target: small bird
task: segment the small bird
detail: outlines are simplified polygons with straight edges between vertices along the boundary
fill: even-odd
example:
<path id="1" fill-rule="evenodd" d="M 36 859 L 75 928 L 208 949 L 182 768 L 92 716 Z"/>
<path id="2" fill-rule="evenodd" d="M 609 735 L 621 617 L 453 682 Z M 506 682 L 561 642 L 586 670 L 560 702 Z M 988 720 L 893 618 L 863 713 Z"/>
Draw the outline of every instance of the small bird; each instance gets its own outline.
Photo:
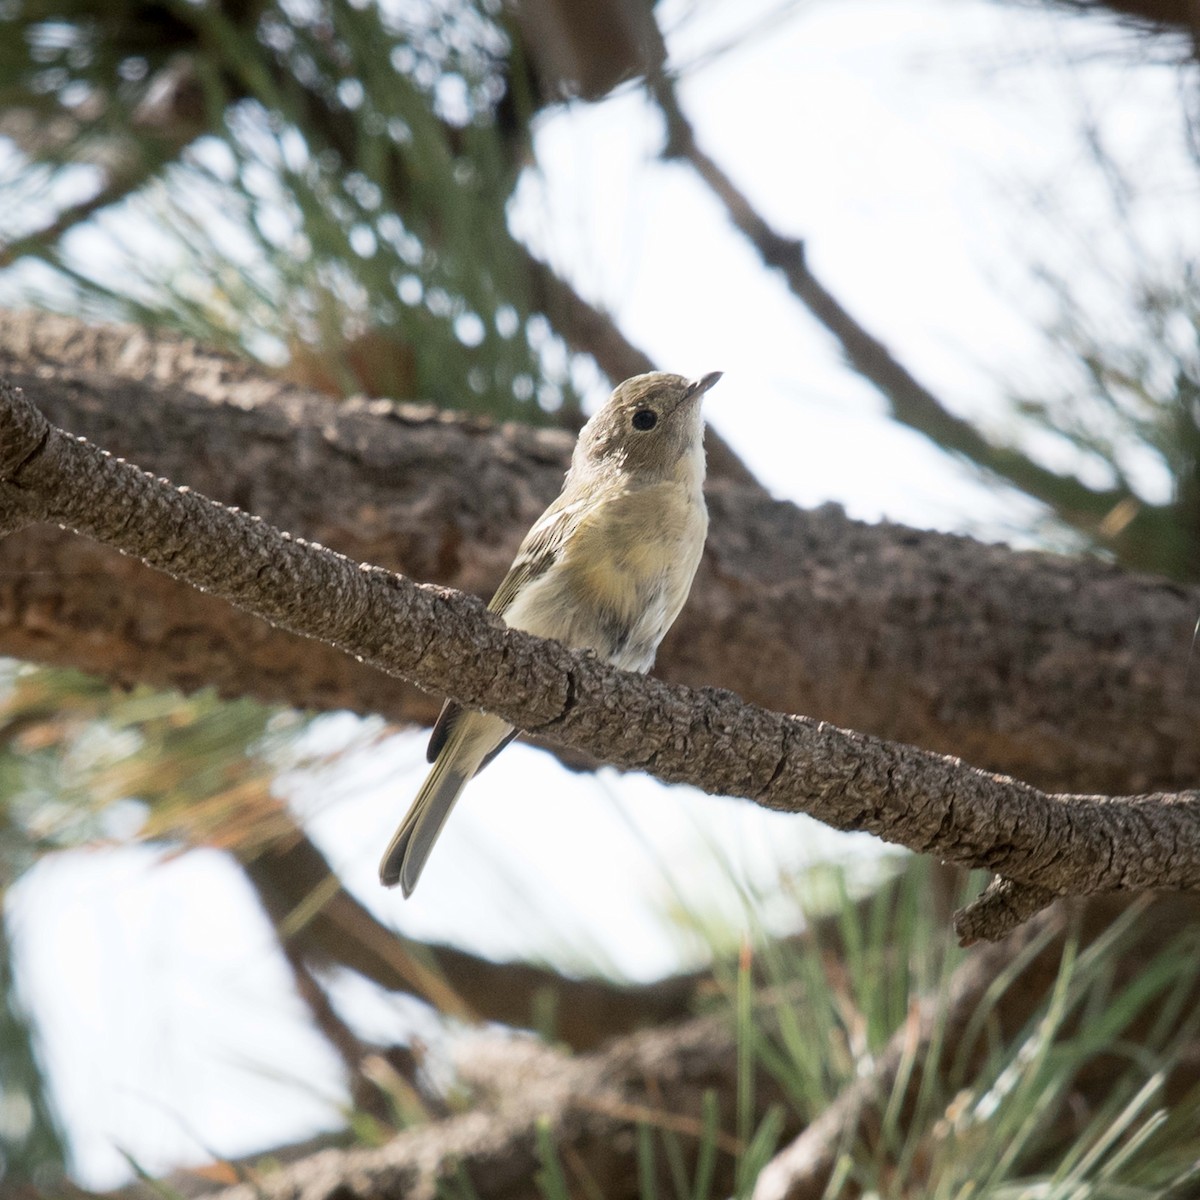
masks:
<path id="1" fill-rule="evenodd" d="M 618 668 L 645 673 L 652 666 L 658 646 L 685 603 L 702 554 L 708 522 L 705 502 L 702 397 L 722 376 L 717 371 L 692 380 L 674 374 L 654 372 L 624 380 L 581 430 L 561 493 L 530 530 L 488 607 L 509 626 L 593 652 Z M 426 754 L 432 769 L 382 858 L 379 878 L 386 887 L 399 884 L 405 896 L 411 896 L 436 839 L 464 786 L 514 738 L 518 731 L 501 719 L 447 701 L 434 727 Z"/>

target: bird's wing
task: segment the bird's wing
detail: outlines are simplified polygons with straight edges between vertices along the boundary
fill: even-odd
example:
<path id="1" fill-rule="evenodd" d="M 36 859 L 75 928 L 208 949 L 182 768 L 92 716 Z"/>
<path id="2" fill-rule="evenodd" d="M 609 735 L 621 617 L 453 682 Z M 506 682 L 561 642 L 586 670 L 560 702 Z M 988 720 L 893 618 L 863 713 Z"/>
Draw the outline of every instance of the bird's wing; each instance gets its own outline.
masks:
<path id="1" fill-rule="evenodd" d="M 521 590 L 553 566 L 587 506 L 586 500 L 572 499 L 565 490 L 531 528 L 519 548 L 513 563 L 488 605 L 490 611 L 503 616 Z M 434 762 L 447 742 L 463 709 L 458 703 L 447 700 L 432 730 L 426 753 L 427 761 Z M 516 735 L 516 731 L 481 762 L 479 770 L 483 769 Z"/>
<path id="2" fill-rule="evenodd" d="M 544 513 L 526 535 L 509 570 L 489 604 L 490 611 L 503 616 L 522 589 L 550 569 L 558 559 L 564 546 L 580 523 L 581 516 L 589 503 L 585 500 L 571 500 L 564 492 Z"/>

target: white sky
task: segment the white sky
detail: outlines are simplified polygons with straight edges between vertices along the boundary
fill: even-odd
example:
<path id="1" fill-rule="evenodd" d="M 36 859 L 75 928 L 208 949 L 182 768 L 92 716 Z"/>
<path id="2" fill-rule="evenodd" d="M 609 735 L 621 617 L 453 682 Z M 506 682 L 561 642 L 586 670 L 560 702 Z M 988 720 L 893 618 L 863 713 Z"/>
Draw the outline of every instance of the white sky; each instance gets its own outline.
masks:
<path id="1" fill-rule="evenodd" d="M 708 51 L 757 20 L 749 4 L 712 0 L 668 9 L 672 55 L 693 64 L 681 94 L 705 147 L 782 232 L 807 238 L 811 264 L 835 294 L 957 410 L 1005 427 L 997 370 L 1029 383 L 1047 371 L 1025 268 L 1039 257 L 1070 266 L 1075 278 L 1101 278 L 1087 252 L 1122 263 L 1100 182 L 1078 137 L 1082 119 L 1094 118 L 1149 197 L 1140 231 L 1152 257 L 1196 241 L 1196 180 L 1179 149 L 1177 76 L 1099 52 L 1122 41 L 1107 25 L 970 0 L 856 0 L 798 5 L 789 18 L 708 63 Z M 122 1150 L 151 1172 L 214 1153 L 236 1155 L 340 1124 L 338 1067 L 294 1000 L 269 932 L 237 872 L 212 853 L 161 863 L 147 850 L 75 852 L 43 863 L 11 892 L 10 912 L 26 994 L 36 1013 L 83 1183 L 103 1188 L 129 1175 Z M 776 493 L 808 506 L 837 500 L 855 516 L 998 536 L 1030 522 L 1031 505 L 987 484 L 881 416 L 882 403 L 841 365 L 829 339 L 770 275 L 686 169 L 656 162 L 660 126 L 634 92 L 544 118 L 536 135 L 541 173 L 522 182 L 512 224 L 595 300 L 666 370 L 726 373 L 707 403 L 709 418 Z M 613 773 L 571 777 L 540 753 L 512 746 L 467 793 L 410 903 L 374 884 L 376 857 L 424 774 L 423 735 L 407 734 L 294 795 L 313 835 L 362 900 L 408 935 L 447 939 L 490 954 L 544 953 L 562 961 L 605 961 L 635 977 L 651 977 L 686 959 L 699 943 L 661 918 L 679 908 L 720 914 L 735 927 L 795 920 L 773 881 L 813 859 L 874 853 L 867 839 L 842 839 L 811 823 Z M 398 1040 L 420 1019 L 414 1007 L 347 980 L 335 994 L 365 1033 Z M 313 737 L 354 740 L 359 723 L 332 716 Z M 1048 195 L 1062 214 L 1056 223 L 1037 217 L 1029 198 Z"/>

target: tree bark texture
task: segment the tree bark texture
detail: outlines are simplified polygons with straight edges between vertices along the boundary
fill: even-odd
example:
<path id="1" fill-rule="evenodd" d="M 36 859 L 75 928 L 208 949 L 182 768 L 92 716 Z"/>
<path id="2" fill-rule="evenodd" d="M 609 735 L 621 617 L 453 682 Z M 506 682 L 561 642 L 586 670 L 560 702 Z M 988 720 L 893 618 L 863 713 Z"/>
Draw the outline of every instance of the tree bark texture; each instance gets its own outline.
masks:
<path id="1" fill-rule="evenodd" d="M 618 671 L 593 658 L 506 628 L 475 599 L 363 566 L 146 473 L 53 428 L 18 390 L 0 384 L 0 522 L 6 528 L 49 520 L 88 535 L 285 628 L 334 645 L 353 656 L 530 730 L 624 767 L 644 769 L 665 782 L 688 782 L 709 792 L 741 796 L 778 811 L 803 811 L 839 829 L 862 830 L 964 866 L 982 867 L 1012 880 L 1017 902 L 1007 897 L 974 926 L 973 937 L 998 937 L 1056 895 L 1200 887 L 1200 795 L 1193 793 L 1121 796 L 1049 795 L 1027 784 L 965 766 L 961 761 L 842 729 L 808 717 L 787 717 L 745 702 L 728 691 L 692 689 Z"/>
<path id="2" fill-rule="evenodd" d="M 1189 787 L 1200 777 L 1200 676 L 1186 662 L 1200 591 L 1126 574 L 1093 560 L 1024 553 L 896 526 L 858 524 L 831 507 L 808 513 L 747 488 L 722 484 L 709 490 L 712 525 L 705 560 L 685 612 L 662 648 L 656 672 L 665 680 L 727 687 L 754 702 L 927 747 L 1058 790 L 1131 792 Z M 188 343 L 127 328 L 92 328 L 44 314 L 0 314 L 0 372 L 24 387 L 53 421 L 152 471 L 359 559 L 485 597 L 501 578 L 524 532 L 556 492 L 571 449 L 566 434 L 462 419 L 419 406 L 364 402 L 332 405 Z M 0 542 L 0 651 L 22 658 L 81 667 L 115 679 L 189 688 L 204 685 L 300 707 L 378 712 L 403 723 L 431 721 L 440 701 L 323 646 L 297 639 L 90 542 L 41 525 Z"/>

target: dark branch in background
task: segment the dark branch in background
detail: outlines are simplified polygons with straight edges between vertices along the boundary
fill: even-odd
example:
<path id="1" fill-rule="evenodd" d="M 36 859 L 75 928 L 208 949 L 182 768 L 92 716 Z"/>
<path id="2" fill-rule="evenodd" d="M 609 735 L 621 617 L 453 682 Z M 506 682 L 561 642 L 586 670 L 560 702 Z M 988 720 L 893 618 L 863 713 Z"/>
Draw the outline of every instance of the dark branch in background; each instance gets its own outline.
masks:
<path id="1" fill-rule="evenodd" d="M 533 292 L 533 303 L 551 322 L 555 328 L 574 349 L 590 354 L 609 379 L 619 380 L 657 369 L 652 359 L 628 340 L 609 316 L 582 298 L 573 287 L 538 259 L 530 255 L 528 262 Z"/>
<path id="2" fill-rule="evenodd" d="M 352 1104 L 356 1110 L 366 1113 L 382 1122 L 388 1122 L 392 1115 L 388 1095 L 369 1077 L 365 1064 L 373 1052 L 354 1032 L 338 1014 L 325 990 L 315 977 L 307 961 L 296 946 L 281 937 L 280 942 L 283 954 L 289 968 L 296 993 L 308 1010 L 313 1023 L 341 1060 Z M 419 1077 L 416 1061 L 411 1059 L 405 1081 L 413 1086 Z"/>
<path id="3" fill-rule="evenodd" d="M 498 715 L 513 724 L 628 768 L 642 769 L 667 782 L 692 784 L 712 793 L 744 797 L 775 811 L 804 812 L 842 830 L 862 830 L 961 865 L 979 867 L 1058 896 L 1168 888 L 1200 889 L 1200 793 L 1117 797 L 1050 795 L 1014 780 L 976 770 L 954 759 L 756 707 L 725 691 L 689 689 L 622 672 L 561 646 L 506 628 L 474 597 L 413 582 L 291 538 L 262 522 L 156 478 L 50 426 L 18 390 L 0 384 L 0 507 L 5 523 L 52 521 L 106 543 L 285 628 L 335 645 L 369 664 Z M 996 924 L 984 931 L 990 937 L 1007 931 Z"/>
<path id="4" fill-rule="evenodd" d="M 99 211 L 119 202 L 147 181 L 152 172 L 147 171 L 122 177 L 110 176 L 104 185 L 89 199 L 75 203 L 60 212 L 52 222 L 34 233 L 12 242 L 0 243 L 0 270 L 9 267 L 20 257 L 27 256 L 56 261 L 51 247 L 74 229 L 91 218 Z"/>
<path id="5" fill-rule="evenodd" d="M 684 973 L 648 983 L 623 985 L 599 979 L 573 979 L 543 967 L 520 962 L 496 962 L 444 944 L 415 942 L 382 924 L 342 886 L 318 848 L 297 828 L 266 849 L 237 857 L 284 946 L 293 948 L 314 971 L 335 967 L 354 971 L 387 991 L 415 996 L 453 1017 L 536 1030 L 551 1041 L 584 1053 L 642 1027 L 661 1026 L 690 1016 L 696 1004 L 719 988 L 712 969 Z M 813 942 L 835 957 L 844 955 L 842 912 L 810 922 L 802 933 L 780 940 L 779 946 Z M 957 871 L 936 873 L 929 901 L 948 917 L 952 896 L 962 888 Z M 899 877 L 878 885 L 885 896 L 901 888 Z M 857 902 L 862 922 L 876 895 Z"/>
<path id="6" fill-rule="evenodd" d="M 319 851 L 300 831 L 254 855 L 240 856 L 240 862 L 285 947 L 294 944 L 311 966 L 334 965 L 351 969 L 389 991 L 418 996 L 445 1014 L 472 1021 L 482 1020 L 535 1029 L 575 1050 L 588 1051 L 617 1035 L 686 1016 L 708 973 L 681 975 L 650 984 L 624 986 L 597 979 L 571 979 L 546 968 L 520 962 L 494 962 L 449 946 L 415 942 L 384 926 L 342 886 Z"/>
<path id="7" fill-rule="evenodd" d="M 1200 776 L 1200 681 L 1184 669 L 1200 593 L 1123 573 L 1096 561 L 1023 553 L 903 527 L 854 523 L 832 508 L 806 512 L 749 488 L 715 485 L 708 494 L 712 520 L 704 562 L 681 619 L 661 650 L 655 673 L 671 681 L 727 687 L 758 704 L 954 754 L 1055 791 L 1136 792 L 1191 787 Z M 349 555 L 484 597 L 495 589 L 525 531 L 559 489 L 572 439 L 560 431 L 491 424 L 417 406 L 381 402 L 335 405 L 189 342 L 128 327 L 94 327 L 44 314 L 0 312 L 0 370 L 39 395 L 51 420 L 151 470 Z M 439 700 L 323 646 L 287 635 L 103 547 L 43 524 L 0 542 L 0 652 L 24 659 L 73 666 L 117 681 L 219 691 L 302 707 L 376 712 L 400 722 L 432 722 Z"/>
<path id="8" fill-rule="evenodd" d="M 647 1127 L 659 1148 L 654 1180 L 662 1194 L 671 1194 L 672 1180 L 659 1138 L 671 1137 L 684 1158 L 693 1162 L 707 1135 L 715 1139 L 714 1195 L 732 1190 L 739 1143 L 727 1131 L 736 1128 L 739 1060 L 732 1023 L 713 1016 L 625 1037 L 604 1052 L 572 1059 L 527 1040 L 474 1044 L 460 1065 L 461 1082 L 477 1091 L 471 1112 L 403 1132 L 377 1149 L 329 1150 L 272 1173 L 253 1173 L 249 1182 L 214 1194 L 222 1200 L 332 1200 L 349 1195 L 430 1197 L 458 1187 L 481 1200 L 538 1200 L 546 1194 L 537 1184 L 546 1164 L 543 1147 L 551 1146 L 573 1195 L 603 1196 L 607 1200 L 635 1200 L 641 1196 L 638 1127 Z M 784 1098 L 772 1081 L 758 1072 L 753 1082 L 755 1122 Z M 715 1133 L 707 1134 L 706 1114 L 715 1117 Z"/>
<path id="9" fill-rule="evenodd" d="M 1142 33 L 1157 34 L 1184 34 L 1191 42 L 1194 56 L 1200 48 L 1200 17 L 1194 0 L 1054 0 L 1058 6 L 1085 15 L 1115 16 Z M 1029 6 L 1029 0 L 1015 0 L 1023 6 Z M 1041 7 L 1041 0 L 1035 0 L 1037 7 Z"/>
<path id="10" fill-rule="evenodd" d="M 105 208 L 111 208 L 150 182 L 194 140 L 205 132 L 205 104 L 200 85 L 188 61 L 181 56 L 157 72 L 145 99 L 118 119 L 113 111 L 104 112 L 113 98 L 102 99 L 95 92 L 83 108 L 68 109 L 56 103 L 52 96 L 44 96 L 42 108 L 17 106 L 0 110 L 0 136 L 11 138 L 25 155 L 36 162 L 59 163 L 83 157 L 97 173 L 100 179 L 91 196 L 61 208 L 50 223 L 11 242 L 0 241 L 0 270 L 27 254 L 62 265 L 57 252 L 64 236 Z M 102 113 L 106 119 L 93 124 Z"/>
<path id="11" fill-rule="evenodd" d="M 670 80 L 661 74 L 650 86 L 667 122 L 667 142 L 663 156 L 685 161 L 722 204 L 732 224 L 750 241 L 767 267 L 780 270 L 790 290 L 838 342 L 851 366 L 887 399 L 892 416 L 946 450 L 961 455 L 979 467 L 999 475 L 1024 492 L 1049 506 L 1062 520 L 1115 551 L 1127 567 L 1177 575 L 1181 566 L 1173 554 L 1175 517 L 1171 508 L 1149 505 L 1124 486 L 1093 490 L 1075 477 L 1045 468 L 1016 448 L 990 442 L 968 421 L 955 415 L 837 300 L 815 275 L 807 262 L 804 242 L 778 233 L 754 208 L 748 198 L 700 146 Z M 1120 505 L 1133 506 L 1134 517 L 1123 523 L 1105 522 Z"/>
<path id="12" fill-rule="evenodd" d="M 59 251 L 60 238 L 82 222 L 122 200 L 164 172 L 205 131 L 210 115 L 192 59 L 203 39 L 196 26 L 168 7 L 151 3 L 138 11 L 140 26 L 117 23 L 104 32 L 118 44 L 121 38 L 146 38 L 160 56 L 168 45 L 175 48 L 144 100 L 131 112 L 127 131 L 98 133 L 91 122 L 114 99 L 95 96 L 92 110 L 82 116 L 51 103 L 51 114 L 28 111 L 0 113 L 0 132 L 9 132 L 32 159 L 69 157 L 67 145 L 87 146 L 103 180 L 91 198 L 69 207 L 42 229 L 0 248 L 0 269 L 24 254 L 42 258 L 64 268 Z M 540 2 L 523 4 L 516 15 L 519 26 L 552 26 L 564 42 L 579 42 L 565 58 L 543 43 L 533 49 L 549 54 L 540 65 L 534 89 L 540 104 L 558 100 L 564 84 L 578 82 L 555 72 L 583 65 L 597 75 L 596 86 L 615 84 L 661 62 L 664 51 L 652 16 L 639 5 L 614 3 L 598 24 L 590 19 L 588 9 Z M 542 313 L 574 352 L 590 355 L 614 384 L 631 375 L 657 369 L 651 359 L 627 340 L 610 315 L 599 310 L 507 233 L 502 223 L 497 232 L 519 277 L 517 292 L 526 293 L 532 311 Z M 291 76 L 276 81 L 299 107 L 300 125 L 310 136 L 322 139 L 348 164 L 361 160 L 362 124 L 317 89 L 299 88 Z M 711 476 L 756 486 L 754 476 L 714 429 L 705 432 Z M 387 161 L 386 180 L 390 203 L 401 213 L 416 205 L 409 162 L 394 149 Z M 498 116 L 497 132 L 514 167 L 526 155 L 525 119 L 509 105 Z M 224 10 L 222 15 L 249 37 L 257 16 L 257 5 Z M 230 105 L 247 95 L 246 82 L 230 71 L 221 78 Z M 448 145 L 460 152 L 461 130 L 446 125 L 442 130 Z"/>
<path id="13" fill-rule="evenodd" d="M 470 1042 L 458 1057 L 459 1083 L 472 1092 L 472 1112 L 406 1131 L 381 1149 L 333 1149 L 296 1163 L 292 1153 L 259 1155 L 274 1169 L 258 1170 L 252 1161 L 238 1165 L 244 1184 L 228 1190 L 204 1189 L 222 1200 L 329 1200 L 346 1195 L 432 1195 L 461 1169 L 478 1200 L 543 1200 L 535 1176 L 545 1164 L 536 1142 L 539 1122 L 575 1194 L 629 1200 L 644 1196 L 635 1163 L 638 1127 L 648 1128 L 652 1139 L 671 1135 L 688 1176 L 694 1177 L 707 1104 L 716 1151 L 711 1194 L 732 1194 L 737 1154 L 745 1148 L 728 1132 L 737 1127 L 734 1107 L 741 1048 L 729 1014 L 688 1019 L 668 1028 L 627 1035 L 598 1053 L 571 1060 L 529 1042 Z M 760 1175 L 754 1200 L 820 1200 L 840 1154 L 852 1153 L 858 1162 L 888 1151 L 879 1138 L 885 1109 L 899 1105 L 901 1127 L 922 1102 L 945 1103 L 976 1079 L 990 1053 L 1020 1037 L 1057 979 L 1066 942 L 1087 948 L 1110 928 L 1124 906 L 1111 896 L 1043 914 L 1010 941 L 970 951 L 942 991 L 926 994 L 875 1061 L 869 1074 L 855 1081 L 806 1128 L 797 1128 L 795 1110 L 763 1067 L 769 1056 L 755 1056 L 752 1126 L 758 1126 L 773 1110 L 787 1121 L 779 1130 L 790 1141 Z M 1196 897 L 1164 896 L 1152 901 L 1130 929 L 1116 964 L 1114 987 L 1132 983 L 1196 915 Z M 1103 1107 L 1126 1052 L 1121 1048 L 1091 1056 L 1077 1074 L 1071 1102 L 1063 1105 L 1061 1139 L 1048 1141 L 1047 1150 L 1072 1140 L 1078 1113 Z M 754 1035 L 768 1045 L 779 1034 L 776 1013 L 804 1005 L 803 990 L 790 985 L 760 990 L 754 1000 Z M 1196 1085 L 1200 1058 L 1182 1054 L 1164 1083 L 1164 1099 L 1184 1095 Z M 1162 1014 L 1152 1003 L 1125 1030 L 1137 1045 Z M 185 1194 L 195 1194 L 194 1177 L 181 1172 L 165 1182 Z M 119 1194 L 140 1200 L 149 1192 L 139 1185 Z M 659 1180 L 662 1194 L 673 1194 L 670 1179 Z"/>
<path id="14" fill-rule="evenodd" d="M 543 102 L 552 103 L 569 94 L 595 100 L 628 80 L 661 73 L 667 51 L 651 8 L 635 0 L 607 0 L 602 4 L 579 4 L 564 0 L 522 0 L 510 10 L 520 32 L 519 45 L 530 55 L 536 93 Z M 590 355 L 612 383 L 658 368 L 651 358 L 630 342 L 611 317 L 580 295 L 569 283 L 518 243 L 515 250 L 525 274 L 532 308 L 546 316 L 557 333 L 575 352 Z M 751 486 L 762 486 L 726 442 L 710 426 L 705 438 L 710 477 Z M 509 61 L 509 88 L 521 66 L 519 52 Z M 713 369 L 711 364 L 700 364 L 695 371 Z"/>

